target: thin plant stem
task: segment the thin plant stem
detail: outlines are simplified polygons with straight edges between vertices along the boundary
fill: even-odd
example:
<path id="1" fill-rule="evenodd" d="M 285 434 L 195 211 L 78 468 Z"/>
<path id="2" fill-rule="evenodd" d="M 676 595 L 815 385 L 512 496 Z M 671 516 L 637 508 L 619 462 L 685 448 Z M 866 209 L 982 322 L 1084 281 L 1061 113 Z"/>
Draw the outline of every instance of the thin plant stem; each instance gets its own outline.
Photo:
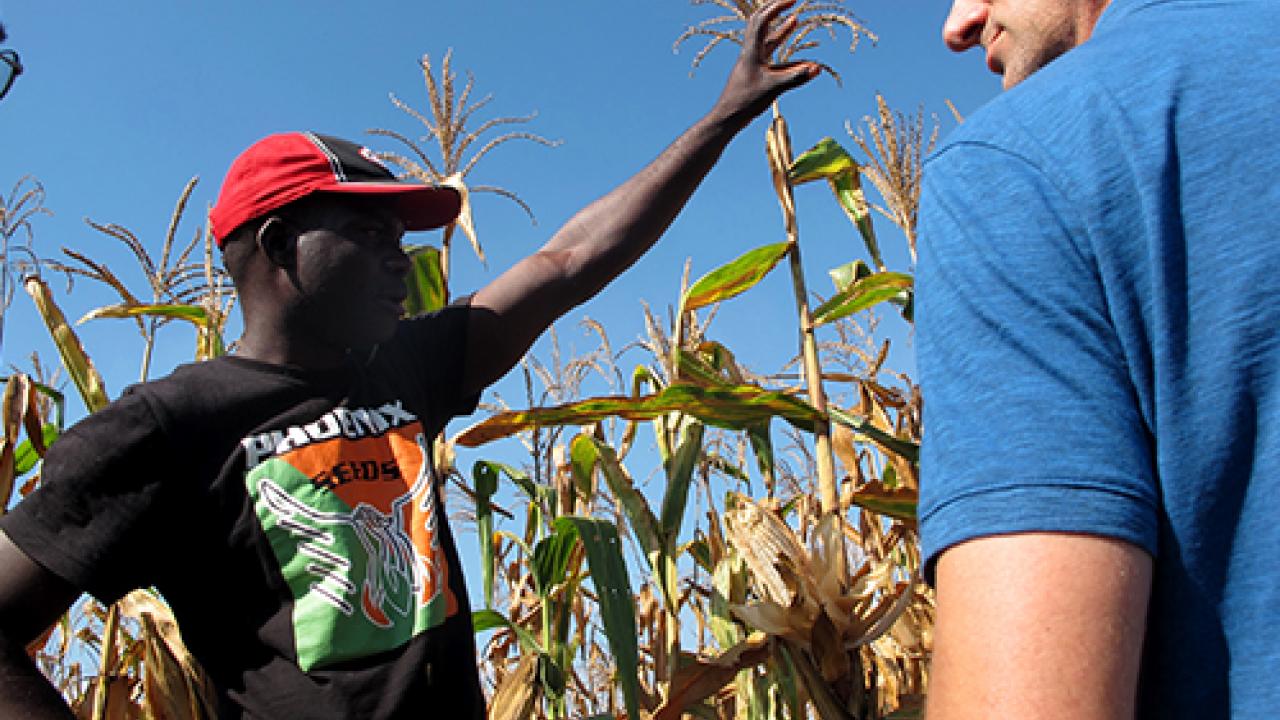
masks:
<path id="1" fill-rule="evenodd" d="M 108 697 L 110 682 L 116 671 L 116 639 L 119 623 L 119 608 L 113 604 L 108 610 L 104 626 L 99 671 L 99 675 L 96 679 L 97 691 L 94 696 L 94 703 L 92 713 L 92 720 L 103 720 L 107 717 Z"/>
<path id="2" fill-rule="evenodd" d="M 157 327 L 155 321 L 151 319 L 145 338 L 144 349 L 140 374 L 140 382 L 146 382 L 148 378 L 154 345 L 155 334 Z"/>
<path id="3" fill-rule="evenodd" d="M 814 327 L 803 270 L 799 241 L 799 234 L 792 187 L 785 179 L 785 173 L 792 161 L 791 143 L 784 119 L 776 101 L 773 105 L 774 122 L 771 126 L 774 172 L 782 174 L 783 180 L 775 183 L 783 210 L 789 247 L 788 254 L 800 330 L 804 373 L 810 403 L 825 417 L 827 406 Z M 815 423 L 814 433 L 820 507 L 823 513 L 837 512 L 838 506 L 834 461 L 829 423 L 820 420 Z"/>

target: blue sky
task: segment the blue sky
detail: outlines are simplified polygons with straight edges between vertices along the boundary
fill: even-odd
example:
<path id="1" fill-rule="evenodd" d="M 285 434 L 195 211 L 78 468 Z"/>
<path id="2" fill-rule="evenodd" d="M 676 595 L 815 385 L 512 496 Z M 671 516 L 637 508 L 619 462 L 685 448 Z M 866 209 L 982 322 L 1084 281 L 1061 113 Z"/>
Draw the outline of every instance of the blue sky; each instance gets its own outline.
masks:
<path id="1" fill-rule="evenodd" d="M 0 106 L 0 192 L 30 174 L 43 182 L 53 216 L 35 220 L 35 248 L 45 257 L 58 257 L 64 245 L 104 260 L 138 289 L 144 282 L 117 242 L 87 227 L 84 218 L 126 226 L 157 249 L 180 190 L 193 174 L 201 179 L 179 237 L 191 238 L 235 153 L 265 134 L 307 128 L 365 141 L 376 150 L 398 149 L 392 141 L 365 135 L 367 128 L 388 128 L 416 137 L 422 126 L 389 103 L 389 92 L 425 111 L 426 96 L 417 59 L 425 53 L 437 61 L 452 47 L 455 70 L 475 75 L 474 97 L 494 96 L 476 119 L 538 113 L 525 129 L 564 143 L 553 149 L 521 141 L 502 146 L 479 164 L 470 181 L 504 186 L 520 195 L 537 214 L 535 227 L 515 204 L 491 194 L 475 198 L 476 225 L 490 260 L 485 268 L 462 246 L 454 266 L 456 290 L 471 291 L 544 242 L 574 212 L 640 168 L 712 104 L 737 50 L 726 44 L 690 76 L 697 40 L 672 53 L 672 43 L 685 27 L 719 12 L 679 0 L 649 3 L 483 0 L 461 3 L 138 0 L 125 3 L 0 1 L 0 17 L 28 69 Z M 847 4 L 881 39 L 848 54 L 846 33 L 810 54 L 841 72 L 842 87 L 825 75 L 782 101 L 798 151 L 829 135 L 853 149 L 843 126 L 875 111 L 874 94 L 881 91 L 896 109 L 937 114 L 945 131 L 953 126 L 944 98 L 967 115 L 1000 90 L 978 55 L 954 56 L 941 45 L 940 28 L 948 7 L 942 0 L 855 0 Z M 558 327 L 565 350 L 590 350 L 595 343 L 576 323 L 586 315 L 604 323 L 618 349 L 642 333 L 641 300 L 662 311 L 676 301 L 682 265 L 691 257 L 695 277 L 756 246 L 785 239 L 762 153 L 765 121 L 756 121 L 735 143 L 658 247 L 598 298 L 570 314 Z M 720 310 L 712 333 L 758 371 L 774 370 L 797 351 L 793 299 L 784 271 Z M 798 190 L 802 249 L 811 288 L 828 293 L 826 269 L 863 255 L 851 227 L 821 185 Z M 98 320 L 81 327 L 84 343 L 106 378 L 112 397 L 137 377 L 141 349 L 126 321 Z M 55 356 L 25 296 L 19 293 L 7 315 L 0 360 L 24 366 L 32 348 L 50 362 Z M 85 281 L 58 298 L 71 319 L 115 299 Z M 161 373 L 191 356 L 189 332 L 170 326 L 155 364 Z M 906 269 L 906 256 L 887 221 L 877 219 L 893 268 Z M 509 401 L 523 397 L 519 380 L 510 377 L 497 386 Z M 619 361 L 624 370 L 648 359 L 635 351 Z M 461 456 L 460 467 L 493 453 L 484 451 Z M 909 338 L 899 337 L 904 359 L 909 364 Z M 439 234 L 420 234 L 412 242 L 436 242 Z M 74 396 L 68 409 L 73 418 L 83 412 Z"/>

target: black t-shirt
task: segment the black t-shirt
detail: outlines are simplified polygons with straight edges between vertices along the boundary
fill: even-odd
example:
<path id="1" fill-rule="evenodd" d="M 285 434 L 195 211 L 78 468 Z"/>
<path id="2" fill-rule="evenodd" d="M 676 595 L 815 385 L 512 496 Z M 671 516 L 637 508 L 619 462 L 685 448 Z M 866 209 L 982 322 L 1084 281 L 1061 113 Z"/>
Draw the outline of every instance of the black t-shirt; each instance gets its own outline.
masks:
<path id="1" fill-rule="evenodd" d="M 72 428 L 52 446 L 43 466 L 44 485 L 0 521 L 0 526 L 32 559 L 106 603 L 137 587 L 156 587 L 170 604 L 189 647 L 219 688 L 220 718 L 484 718 L 470 615 L 462 573 L 429 459 L 431 439 L 451 417 L 472 412 L 477 398 L 460 396 L 466 309 L 452 308 L 408 321 L 367 360 L 336 371 L 312 372 L 231 357 L 181 367 L 164 379 L 130 388 L 118 401 Z"/>

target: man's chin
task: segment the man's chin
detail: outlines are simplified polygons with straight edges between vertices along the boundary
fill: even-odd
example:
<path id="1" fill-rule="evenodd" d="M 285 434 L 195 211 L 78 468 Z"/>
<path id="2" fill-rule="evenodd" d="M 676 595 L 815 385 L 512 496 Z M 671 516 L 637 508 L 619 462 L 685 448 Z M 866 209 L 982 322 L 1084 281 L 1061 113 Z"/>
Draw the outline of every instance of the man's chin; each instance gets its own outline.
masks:
<path id="1" fill-rule="evenodd" d="M 1022 82 L 1035 72 L 1040 67 L 1028 68 L 1015 65 L 1010 66 L 1005 66 L 1001 74 L 1003 90 L 1008 90 Z"/>

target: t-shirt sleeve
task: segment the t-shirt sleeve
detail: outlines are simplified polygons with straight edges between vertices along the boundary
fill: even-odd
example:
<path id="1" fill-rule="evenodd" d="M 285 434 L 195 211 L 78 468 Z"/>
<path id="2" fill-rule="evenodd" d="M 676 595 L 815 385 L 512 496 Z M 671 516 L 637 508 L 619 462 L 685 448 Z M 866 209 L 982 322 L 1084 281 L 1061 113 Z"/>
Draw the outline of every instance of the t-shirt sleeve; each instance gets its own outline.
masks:
<path id="1" fill-rule="evenodd" d="M 42 466 L 42 485 L 0 520 L 0 526 L 21 550 L 42 566 L 105 603 L 111 603 L 134 588 L 149 586 L 157 582 L 147 571 L 161 563 L 167 548 L 179 541 L 161 521 L 165 514 L 162 506 L 165 477 L 173 471 L 165 438 L 145 399 L 138 393 L 126 393 L 121 399 L 75 425 L 52 444 Z"/>
<path id="2" fill-rule="evenodd" d="M 466 393 L 462 391 L 465 369 L 470 296 L 466 296 L 439 310 L 402 321 L 396 341 L 397 351 L 393 360 L 397 367 L 394 371 L 414 378 L 421 383 L 424 398 L 442 423 L 452 417 L 472 414 L 479 400 L 479 393 Z"/>
<path id="3" fill-rule="evenodd" d="M 923 549 L 929 575 L 939 554 L 955 544 L 981 536 L 1038 531 L 1095 534 L 1124 540 L 1156 553 L 1157 506 L 1150 433 L 1138 407 L 1135 391 L 1108 308 L 1087 231 L 1072 214 L 1068 197 L 1046 172 L 1013 153 L 976 142 L 949 147 L 930 159 L 924 171 L 917 280 L 917 336 L 918 368 L 925 399 L 920 514 Z"/>

